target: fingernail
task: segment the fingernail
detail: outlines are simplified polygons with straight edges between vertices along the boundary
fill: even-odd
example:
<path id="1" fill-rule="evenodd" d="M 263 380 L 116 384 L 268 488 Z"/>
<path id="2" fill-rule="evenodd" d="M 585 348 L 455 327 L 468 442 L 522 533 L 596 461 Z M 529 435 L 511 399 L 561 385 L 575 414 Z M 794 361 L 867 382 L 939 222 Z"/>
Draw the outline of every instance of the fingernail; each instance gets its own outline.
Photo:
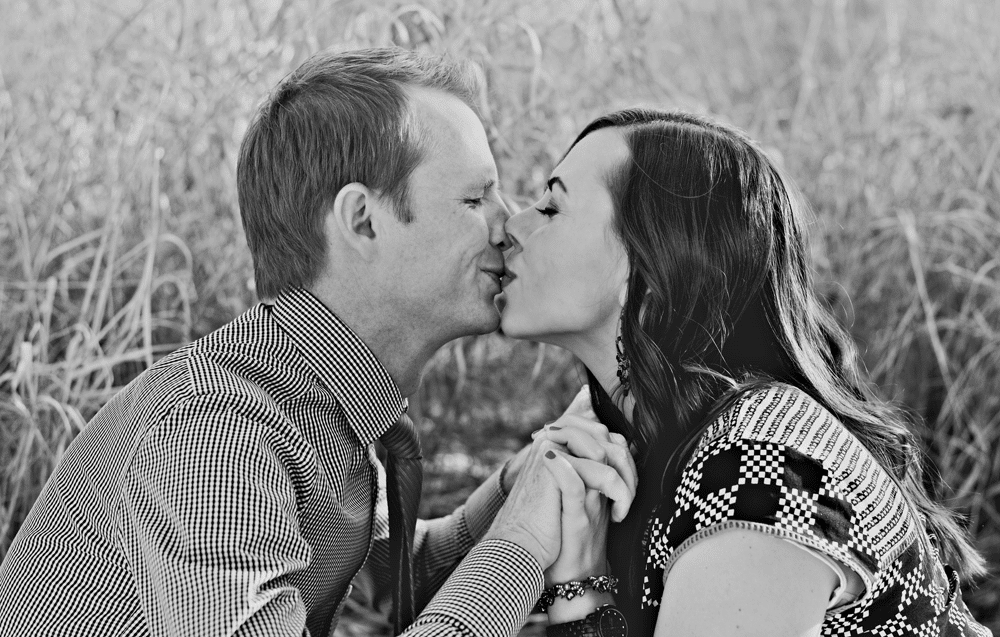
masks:
<path id="1" fill-rule="evenodd" d="M 551 450 L 549 450 L 544 453 L 545 458 L 550 459 L 554 459 L 556 456 L 555 452 Z"/>
<path id="2" fill-rule="evenodd" d="M 554 426 L 549 426 L 548 429 L 553 430 L 560 430 L 563 428 L 560 426 L 552 425 Z"/>

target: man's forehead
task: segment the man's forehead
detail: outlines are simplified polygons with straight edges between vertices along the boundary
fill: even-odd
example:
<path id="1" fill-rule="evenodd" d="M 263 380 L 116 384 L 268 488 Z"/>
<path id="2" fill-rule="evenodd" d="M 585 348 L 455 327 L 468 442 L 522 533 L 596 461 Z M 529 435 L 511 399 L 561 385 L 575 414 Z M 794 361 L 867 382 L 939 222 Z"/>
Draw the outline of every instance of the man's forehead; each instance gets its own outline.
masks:
<path id="1" fill-rule="evenodd" d="M 441 132 L 473 126 L 483 129 L 482 124 L 473 110 L 464 102 L 456 96 L 441 90 L 417 86 L 407 87 L 407 93 L 409 97 L 409 105 L 414 117 L 421 125 L 441 129 Z"/>
<path id="2" fill-rule="evenodd" d="M 424 162 L 450 164 L 450 170 L 459 170 L 461 174 L 455 174 L 463 187 L 475 187 L 488 188 L 490 181 L 496 181 L 496 167 L 482 123 L 471 109 L 457 97 L 439 90 L 415 87 L 408 90 L 411 94 L 410 104 L 415 126 L 419 128 L 420 142 L 424 152 Z"/>

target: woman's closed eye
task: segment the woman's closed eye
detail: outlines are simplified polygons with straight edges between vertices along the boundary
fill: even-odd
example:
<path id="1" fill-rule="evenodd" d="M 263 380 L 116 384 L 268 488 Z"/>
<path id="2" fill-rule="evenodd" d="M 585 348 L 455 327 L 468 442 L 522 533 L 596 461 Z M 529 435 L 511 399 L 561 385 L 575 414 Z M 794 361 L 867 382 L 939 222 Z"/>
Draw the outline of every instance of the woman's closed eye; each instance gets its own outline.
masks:
<path id="1" fill-rule="evenodd" d="M 547 217 L 552 217 L 559 213 L 559 210 L 550 203 L 550 204 L 543 208 L 536 208 L 539 213 Z"/>

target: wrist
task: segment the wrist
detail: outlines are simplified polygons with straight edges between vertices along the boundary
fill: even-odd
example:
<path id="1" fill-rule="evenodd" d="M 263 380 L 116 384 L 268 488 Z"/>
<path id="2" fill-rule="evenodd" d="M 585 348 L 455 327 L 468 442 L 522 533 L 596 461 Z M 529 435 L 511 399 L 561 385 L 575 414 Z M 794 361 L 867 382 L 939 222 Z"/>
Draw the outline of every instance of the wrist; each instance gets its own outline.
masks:
<path id="1" fill-rule="evenodd" d="M 587 596 L 588 592 L 591 593 L 591 601 L 602 595 L 608 596 L 598 605 L 613 603 L 613 596 L 618 590 L 618 580 L 615 576 L 597 575 L 583 579 L 564 582 L 547 587 L 543 590 L 539 600 L 539 609 L 547 612 L 557 602 L 570 602 Z M 583 602 L 566 606 L 562 609 L 585 609 L 590 603 L 584 604 Z M 566 613 L 559 612 L 560 616 Z"/>
<path id="2" fill-rule="evenodd" d="M 501 489 L 504 493 L 509 495 L 512 491 L 526 462 L 528 455 L 532 447 L 528 445 L 512 456 L 505 462 L 501 470 L 500 479 L 500 485 Z"/>
<path id="3" fill-rule="evenodd" d="M 546 630 L 546 637 L 628 637 L 629 629 L 626 618 L 619 609 L 611 603 L 600 607 L 582 619 L 559 623 L 550 623 Z"/>
<path id="4" fill-rule="evenodd" d="M 593 561 L 580 558 L 570 564 L 571 568 L 564 568 L 571 560 L 561 560 L 545 572 L 545 586 L 548 588 L 561 583 L 576 581 L 585 581 L 590 577 L 601 577 L 610 575 L 610 566 L 606 559 L 598 561 L 595 565 Z"/>
<path id="5" fill-rule="evenodd" d="M 585 593 L 572 599 L 558 598 L 550 605 L 547 611 L 549 624 L 557 624 L 580 620 L 584 619 L 599 608 L 606 605 L 615 603 L 613 595 L 609 592 L 599 592 L 587 589 Z"/>
<path id="6" fill-rule="evenodd" d="M 498 524 L 499 514 L 498 518 L 483 537 L 483 541 L 490 539 L 504 541 L 517 545 L 533 557 L 543 572 L 551 565 L 555 558 L 531 533 L 519 530 L 502 522 Z"/>

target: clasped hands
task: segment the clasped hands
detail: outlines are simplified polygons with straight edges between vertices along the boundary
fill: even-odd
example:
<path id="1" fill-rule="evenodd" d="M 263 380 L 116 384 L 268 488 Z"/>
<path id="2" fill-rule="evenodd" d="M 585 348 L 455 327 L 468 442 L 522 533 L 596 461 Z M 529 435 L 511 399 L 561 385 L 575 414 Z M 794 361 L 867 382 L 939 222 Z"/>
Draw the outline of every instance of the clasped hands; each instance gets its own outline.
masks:
<path id="1" fill-rule="evenodd" d="M 514 457 L 508 466 L 503 486 L 510 494 L 485 538 L 503 539 L 520 545 L 537 559 L 545 575 L 545 585 L 585 579 L 590 576 L 607 574 L 606 541 L 609 520 L 619 522 L 626 516 L 636 492 L 637 469 L 625 437 L 610 431 L 598 421 L 590 403 L 588 387 L 584 386 L 560 418 L 533 434 L 533 442 Z"/>

